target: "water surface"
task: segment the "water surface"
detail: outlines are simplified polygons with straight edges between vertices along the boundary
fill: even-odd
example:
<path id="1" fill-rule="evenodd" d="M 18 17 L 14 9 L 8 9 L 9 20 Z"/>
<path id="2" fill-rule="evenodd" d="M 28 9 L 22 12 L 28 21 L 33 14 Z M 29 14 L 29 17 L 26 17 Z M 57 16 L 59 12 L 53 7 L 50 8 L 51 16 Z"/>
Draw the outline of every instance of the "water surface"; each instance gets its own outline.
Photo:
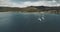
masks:
<path id="1" fill-rule="evenodd" d="M 0 32 L 60 32 L 60 14 L 47 14 L 35 13 L 22 13 L 10 12 L 1 12 L 0 15 Z"/>

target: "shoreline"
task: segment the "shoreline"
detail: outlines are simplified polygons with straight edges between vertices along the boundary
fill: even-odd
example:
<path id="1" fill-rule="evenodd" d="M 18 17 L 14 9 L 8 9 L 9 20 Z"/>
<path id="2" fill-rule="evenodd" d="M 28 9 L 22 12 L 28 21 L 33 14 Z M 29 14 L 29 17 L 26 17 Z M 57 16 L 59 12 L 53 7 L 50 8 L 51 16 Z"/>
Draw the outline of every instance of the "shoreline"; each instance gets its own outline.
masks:
<path id="1" fill-rule="evenodd" d="M 15 11 L 11 12 L 13 11 L 9 11 L 7 12 L 0 12 L 1 13 L 22 13 L 33 14 L 56 14 L 58 13 L 54 13 L 44 12 L 15 12 L 17 11 L 13 12 Z M 60 13 L 59 12 L 59 14 L 60 14 Z"/>

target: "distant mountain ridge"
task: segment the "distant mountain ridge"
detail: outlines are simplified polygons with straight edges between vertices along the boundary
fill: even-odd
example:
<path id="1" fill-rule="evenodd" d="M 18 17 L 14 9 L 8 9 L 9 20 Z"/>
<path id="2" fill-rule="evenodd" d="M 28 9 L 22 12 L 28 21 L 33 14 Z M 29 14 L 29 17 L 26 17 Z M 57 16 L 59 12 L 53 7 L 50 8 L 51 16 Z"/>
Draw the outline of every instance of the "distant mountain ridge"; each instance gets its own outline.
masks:
<path id="1" fill-rule="evenodd" d="M 60 6 L 56 7 L 52 7 L 44 6 L 29 6 L 24 8 L 14 7 L 0 7 L 0 12 L 4 12 L 11 11 L 15 11 L 26 12 L 43 12 L 54 13 L 60 13 Z"/>
<path id="2" fill-rule="evenodd" d="M 60 10 L 60 6 L 56 7 L 52 7 L 46 6 L 27 6 L 29 7 L 24 7 L 27 8 L 34 8 L 42 10 Z M 0 9 L 15 9 L 19 10 L 20 9 L 24 9 L 24 8 L 14 7 L 0 7 Z"/>
<path id="3" fill-rule="evenodd" d="M 60 6 L 51 7 L 47 6 L 31 6 L 29 7 L 34 7 L 38 9 L 42 9 L 43 11 L 43 9 L 50 10 L 60 10 Z"/>

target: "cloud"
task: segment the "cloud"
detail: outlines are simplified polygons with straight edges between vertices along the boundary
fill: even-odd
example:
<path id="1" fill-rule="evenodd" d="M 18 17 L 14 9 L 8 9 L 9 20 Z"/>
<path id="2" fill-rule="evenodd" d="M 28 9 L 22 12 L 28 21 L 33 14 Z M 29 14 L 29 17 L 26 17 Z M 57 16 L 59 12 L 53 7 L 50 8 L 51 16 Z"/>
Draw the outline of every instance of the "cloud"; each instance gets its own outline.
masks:
<path id="1" fill-rule="evenodd" d="M 0 6 L 10 6 L 11 5 L 10 0 L 0 0 Z"/>
<path id="2" fill-rule="evenodd" d="M 33 1 L 35 2 L 28 0 L 30 1 L 20 2 L 15 2 L 8 0 L 0 0 L 0 6 L 4 6 L 13 7 L 22 7 L 33 6 L 43 6 L 41 5 L 46 6 L 60 6 L 59 2 L 58 4 L 57 1 L 56 1 L 52 0 L 54 1 L 49 1 L 45 0 L 47 1 L 43 1 L 37 0 L 39 1 Z"/>

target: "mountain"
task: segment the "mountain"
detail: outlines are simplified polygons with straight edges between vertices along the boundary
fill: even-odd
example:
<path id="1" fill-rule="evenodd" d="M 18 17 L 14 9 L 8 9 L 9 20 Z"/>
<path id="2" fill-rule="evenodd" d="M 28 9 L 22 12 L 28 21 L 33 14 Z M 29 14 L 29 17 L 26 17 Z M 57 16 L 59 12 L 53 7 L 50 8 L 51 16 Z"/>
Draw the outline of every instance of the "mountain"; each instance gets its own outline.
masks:
<path id="1" fill-rule="evenodd" d="M 29 7 L 34 7 L 41 10 L 60 10 L 60 6 L 54 7 L 42 6 L 31 6 Z"/>
<path id="2" fill-rule="evenodd" d="M 0 12 L 4 12 L 11 11 L 17 11 L 20 12 L 18 11 L 23 12 L 41 12 L 52 13 L 60 13 L 60 6 L 58 7 L 54 7 L 42 6 L 31 6 L 23 8 L 13 7 L 0 7 Z"/>
<path id="3" fill-rule="evenodd" d="M 39 10 L 39 12 L 46 12 L 51 13 L 55 13 L 59 14 L 60 12 L 60 6 L 53 7 L 45 6 L 31 6 L 29 7 L 33 7 Z"/>
<path id="4" fill-rule="evenodd" d="M 0 12 L 4 12 L 11 11 L 20 11 L 21 9 L 22 8 L 14 7 L 0 7 Z"/>

